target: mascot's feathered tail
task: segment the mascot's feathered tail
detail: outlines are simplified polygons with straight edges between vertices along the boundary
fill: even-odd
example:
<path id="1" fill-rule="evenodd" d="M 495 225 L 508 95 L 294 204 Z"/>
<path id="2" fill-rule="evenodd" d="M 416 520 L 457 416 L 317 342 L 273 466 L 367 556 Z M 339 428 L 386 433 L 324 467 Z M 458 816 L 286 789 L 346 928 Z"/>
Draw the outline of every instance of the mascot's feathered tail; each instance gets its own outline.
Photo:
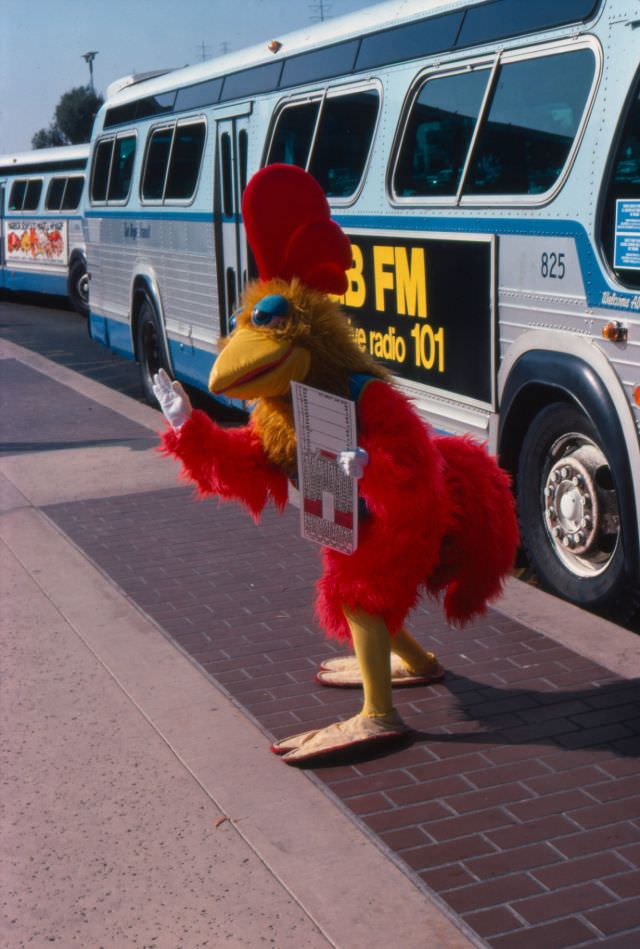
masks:
<path id="1" fill-rule="evenodd" d="M 485 449 L 465 437 L 438 437 L 434 441 L 444 460 L 445 479 L 450 500 L 451 520 L 441 542 L 439 564 L 427 579 L 427 587 L 433 594 L 445 589 L 444 608 L 448 620 L 458 625 L 483 612 L 488 602 L 496 598 L 501 592 L 504 579 L 512 569 L 519 540 L 519 533 L 509 478 L 486 453 Z"/>

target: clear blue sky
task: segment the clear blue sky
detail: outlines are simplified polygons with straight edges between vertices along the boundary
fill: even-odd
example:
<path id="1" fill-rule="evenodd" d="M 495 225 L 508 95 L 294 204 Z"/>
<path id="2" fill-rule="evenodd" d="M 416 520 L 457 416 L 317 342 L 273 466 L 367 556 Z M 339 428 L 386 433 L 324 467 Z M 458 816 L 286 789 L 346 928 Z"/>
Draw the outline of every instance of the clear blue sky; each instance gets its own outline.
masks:
<path id="1" fill-rule="evenodd" d="M 231 52 L 307 26 L 319 12 L 320 0 L 25 0 L 0 0 L 0 154 L 31 149 L 31 138 L 38 129 L 49 126 L 61 95 L 71 88 L 89 83 L 89 69 L 82 56 L 86 51 L 99 50 L 94 63 L 94 80 L 97 91 L 103 92 L 112 81 L 130 73 L 196 63 L 202 59 L 202 43 L 206 58 L 216 57 L 226 47 Z M 373 5 L 373 0 L 324 0 L 325 12 L 334 17 Z"/>

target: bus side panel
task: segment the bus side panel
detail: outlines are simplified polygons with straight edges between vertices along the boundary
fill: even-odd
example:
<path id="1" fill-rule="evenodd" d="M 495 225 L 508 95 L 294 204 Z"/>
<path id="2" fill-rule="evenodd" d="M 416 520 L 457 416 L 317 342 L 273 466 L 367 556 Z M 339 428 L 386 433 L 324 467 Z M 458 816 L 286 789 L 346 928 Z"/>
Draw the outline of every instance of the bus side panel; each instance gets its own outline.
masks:
<path id="1" fill-rule="evenodd" d="M 212 213 L 192 215 L 192 219 L 167 220 L 161 223 L 160 234 L 161 251 L 155 255 L 156 268 L 161 279 L 162 302 L 169 336 L 190 336 L 194 344 L 198 341 L 212 344 L 217 337 L 217 327 L 213 321 L 218 309 L 218 296 L 215 269 L 215 254 Z"/>
<path id="2" fill-rule="evenodd" d="M 78 217 L 69 219 L 68 226 L 68 259 L 71 260 L 72 253 L 79 250 L 84 256 L 86 253 L 86 247 L 83 229 L 82 217 Z"/>
<path id="3" fill-rule="evenodd" d="M 184 343 L 179 343 L 171 339 L 169 344 L 172 363 L 176 377 L 188 384 L 205 391 L 207 387 L 207 382 L 216 356 L 213 352 Z"/>
<path id="4" fill-rule="evenodd" d="M 566 235 L 567 223 L 555 229 L 550 222 L 537 228 L 547 230 L 547 234 L 502 234 L 499 240 L 498 293 L 501 360 L 505 358 L 511 345 L 524 333 L 535 327 L 577 333 L 584 332 L 584 317 L 587 301 L 579 252 L 575 237 Z M 577 233 L 582 230 L 575 224 L 572 229 Z"/>
<path id="5" fill-rule="evenodd" d="M 212 349 L 215 336 L 213 318 L 217 305 L 217 291 L 215 282 L 212 214 L 205 214 L 157 211 L 132 212 L 126 215 L 106 211 L 99 215 L 92 211 L 87 215 L 88 254 L 91 270 L 91 307 L 92 321 L 99 317 L 106 322 L 111 347 L 118 340 L 118 350 L 123 352 L 126 333 L 126 352 L 133 355 L 133 336 L 130 327 L 133 286 L 137 276 L 144 275 L 153 279 L 159 290 L 161 308 L 172 351 L 177 347 L 182 362 L 186 362 L 191 351 L 203 343 Z"/>
<path id="6" fill-rule="evenodd" d="M 17 292 L 32 292 L 55 295 L 66 295 L 67 287 L 67 279 L 66 275 L 49 274 L 6 269 L 5 273 L 3 287 L 9 290 Z"/>
<path id="7" fill-rule="evenodd" d="M 220 333 L 220 310 L 222 300 L 218 290 L 216 266 L 217 252 L 213 214 L 214 202 L 214 166 L 215 138 L 212 120 L 209 116 L 207 136 L 196 194 L 192 205 L 183 209 L 165 209 L 164 256 L 161 274 L 160 291 L 173 367 L 178 377 L 199 388 L 206 390 L 210 371 L 215 358 L 217 341 Z"/>

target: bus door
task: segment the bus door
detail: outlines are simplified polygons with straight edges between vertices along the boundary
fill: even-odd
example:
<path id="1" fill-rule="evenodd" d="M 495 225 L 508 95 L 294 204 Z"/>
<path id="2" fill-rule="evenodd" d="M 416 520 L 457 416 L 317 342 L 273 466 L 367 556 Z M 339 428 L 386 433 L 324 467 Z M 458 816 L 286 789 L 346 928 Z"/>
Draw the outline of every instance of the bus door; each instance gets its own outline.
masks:
<path id="1" fill-rule="evenodd" d="M 229 330 L 229 318 L 236 308 L 243 288 L 248 280 L 248 258 L 246 240 L 241 218 L 241 197 L 247 182 L 248 133 L 248 115 L 237 115 L 217 120 L 217 153 L 215 166 L 214 215 L 216 234 L 219 298 L 220 333 L 225 336 Z"/>

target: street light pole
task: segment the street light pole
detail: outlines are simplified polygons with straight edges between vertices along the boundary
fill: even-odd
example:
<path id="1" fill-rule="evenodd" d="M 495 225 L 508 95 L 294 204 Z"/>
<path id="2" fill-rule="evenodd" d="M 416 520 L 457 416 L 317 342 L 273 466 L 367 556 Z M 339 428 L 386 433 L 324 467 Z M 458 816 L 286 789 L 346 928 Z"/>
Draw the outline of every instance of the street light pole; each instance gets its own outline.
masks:
<path id="1" fill-rule="evenodd" d="M 93 93 L 95 93 L 94 83 L 93 78 L 93 62 L 96 56 L 99 51 L 90 51 L 83 54 L 82 58 L 86 61 L 89 67 L 90 75 L 90 88 Z"/>

